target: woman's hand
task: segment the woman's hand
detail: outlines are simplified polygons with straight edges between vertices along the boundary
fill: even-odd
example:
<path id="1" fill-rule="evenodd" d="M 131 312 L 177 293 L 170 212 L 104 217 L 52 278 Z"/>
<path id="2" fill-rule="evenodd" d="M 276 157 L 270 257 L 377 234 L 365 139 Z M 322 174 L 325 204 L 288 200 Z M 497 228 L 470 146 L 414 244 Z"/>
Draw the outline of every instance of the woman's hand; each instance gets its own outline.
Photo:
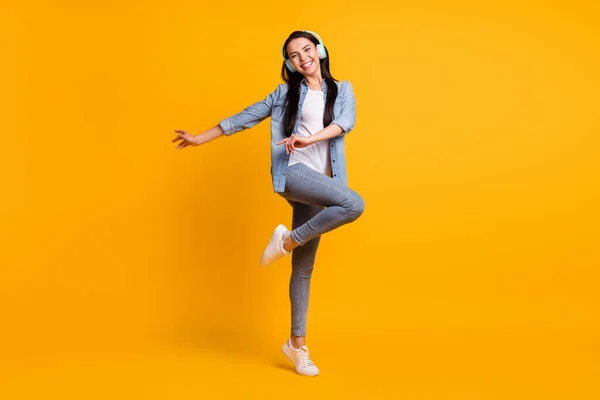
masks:
<path id="1" fill-rule="evenodd" d="M 172 144 L 179 140 L 181 140 L 181 142 L 177 144 L 176 148 L 178 149 L 182 149 L 188 146 L 197 146 L 201 144 L 197 139 L 197 137 L 185 131 L 181 130 L 175 130 L 175 132 L 179 134 L 172 140 Z"/>
<path id="2" fill-rule="evenodd" d="M 295 148 L 302 148 L 306 147 L 312 143 L 310 137 L 306 137 L 293 135 L 288 138 L 282 140 L 276 143 L 278 145 L 285 144 L 286 154 L 295 153 Z"/>

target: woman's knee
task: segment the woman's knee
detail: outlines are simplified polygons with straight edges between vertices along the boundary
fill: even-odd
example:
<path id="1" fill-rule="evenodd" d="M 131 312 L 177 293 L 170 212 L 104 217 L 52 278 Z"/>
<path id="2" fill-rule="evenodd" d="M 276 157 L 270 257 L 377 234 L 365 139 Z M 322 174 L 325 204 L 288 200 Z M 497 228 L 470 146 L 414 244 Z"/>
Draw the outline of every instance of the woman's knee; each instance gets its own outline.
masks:
<path id="1" fill-rule="evenodd" d="M 348 203 L 348 218 L 350 222 L 355 220 L 359 218 L 363 214 L 365 206 L 364 200 L 360 195 L 355 192 L 351 192 L 350 199 Z"/>

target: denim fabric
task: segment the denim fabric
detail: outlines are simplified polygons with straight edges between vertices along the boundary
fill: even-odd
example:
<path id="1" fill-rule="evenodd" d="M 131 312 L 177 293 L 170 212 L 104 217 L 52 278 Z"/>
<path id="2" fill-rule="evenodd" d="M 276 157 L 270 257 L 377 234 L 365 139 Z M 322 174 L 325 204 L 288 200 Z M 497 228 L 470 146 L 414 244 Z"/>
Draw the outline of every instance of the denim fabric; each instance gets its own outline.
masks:
<path id="1" fill-rule="evenodd" d="M 284 120 L 285 114 L 285 98 L 288 88 L 287 83 L 282 83 L 264 99 L 225 119 L 219 123 L 227 137 L 235 133 L 252 127 L 267 118 L 271 116 L 271 167 L 272 183 L 274 192 L 283 192 L 285 188 L 288 162 L 290 156 L 286 154 L 284 145 L 275 144 L 285 138 Z M 344 136 L 354 128 L 356 115 L 356 105 L 352 86 L 349 81 L 336 82 L 338 89 L 338 94 L 334 106 L 334 118 L 332 123 L 341 127 L 343 131 L 339 136 L 329 139 L 333 179 L 347 185 L 346 163 L 344 141 Z M 293 134 L 297 131 L 301 116 L 302 106 L 308 90 L 307 80 L 302 80 L 297 117 Z M 324 80 L 322 87 L 326 100 L 327 85 Z"/>
<path id="2" fill-rule="evenodd" d="M 289 290 L 291 306 L 291 336 L 305 336 L 308 305 L 310 290 L 310 284 L 316 253 L 322 234 L 355 220 L 364 212 L 364 202 L 361 196 L 338 180 L 315 171 L 303 164 L 299 163 L 288 167 L 286 186 L 284 192 L 278 194 L 287 200 L 293 208 L 292 239 L 300 245 L 292 251 L 292 271 Z"/>

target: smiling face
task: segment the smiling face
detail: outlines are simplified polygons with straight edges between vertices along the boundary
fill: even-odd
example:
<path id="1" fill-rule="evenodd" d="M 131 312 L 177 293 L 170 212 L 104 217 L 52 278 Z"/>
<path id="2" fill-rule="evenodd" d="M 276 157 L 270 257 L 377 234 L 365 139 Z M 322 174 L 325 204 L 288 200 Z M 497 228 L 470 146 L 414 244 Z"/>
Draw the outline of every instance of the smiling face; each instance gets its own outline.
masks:
<path id="1" fill-rule="evenodd" d="M 318 52 L 314 43 L 307 38 L 299 37 L 291 40 L 286 47 L 286 51 L 293 66 L 296 70 L 305 76 L 312 75 L 316 73 L 320 73 L 320 61 Z"/>

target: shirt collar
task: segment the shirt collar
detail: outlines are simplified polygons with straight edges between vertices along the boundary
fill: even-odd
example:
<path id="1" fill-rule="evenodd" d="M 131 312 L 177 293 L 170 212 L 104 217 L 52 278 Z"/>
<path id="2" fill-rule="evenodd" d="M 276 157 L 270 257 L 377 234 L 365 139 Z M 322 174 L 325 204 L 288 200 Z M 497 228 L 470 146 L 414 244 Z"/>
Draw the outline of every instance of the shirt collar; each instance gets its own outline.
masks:
<path id="1" fill-rule="evenodd" d="M 325 80 L 326 79 L 323 79 L 322 84 L 322 90 L 324 90 L 324 92 L 327 88 L 327 84 Z M 302 79 L 301 84 L 308 87 L 307 81 L 304 77 L 303 80 Z"/>

